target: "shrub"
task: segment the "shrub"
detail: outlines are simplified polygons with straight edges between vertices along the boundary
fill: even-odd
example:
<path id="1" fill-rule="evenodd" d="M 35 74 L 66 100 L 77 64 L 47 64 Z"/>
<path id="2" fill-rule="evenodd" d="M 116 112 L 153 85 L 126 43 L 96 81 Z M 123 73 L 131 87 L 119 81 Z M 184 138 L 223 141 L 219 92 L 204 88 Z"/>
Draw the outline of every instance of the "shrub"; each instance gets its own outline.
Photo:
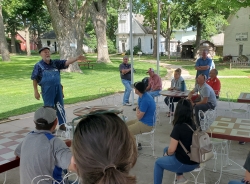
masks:
<path id="1" fill-rule="evenodd" d="M 133 50 L 133 55 L 137 55 L 139 51 L 140 53 L 141 51 L 141 50 L 138 45 L 134 47 Z M 126 55 L 130 55 L 130 50 L 127 50 L 126 53 Z"/>

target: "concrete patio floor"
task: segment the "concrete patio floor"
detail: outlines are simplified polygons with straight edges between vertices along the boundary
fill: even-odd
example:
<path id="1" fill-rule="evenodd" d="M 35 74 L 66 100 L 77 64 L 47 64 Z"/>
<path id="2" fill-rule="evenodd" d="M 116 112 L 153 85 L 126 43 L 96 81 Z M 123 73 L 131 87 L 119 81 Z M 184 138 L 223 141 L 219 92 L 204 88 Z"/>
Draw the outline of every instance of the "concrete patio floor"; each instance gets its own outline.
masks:
<path id="1" fill-rule="evenodd" d="M 170 133 L 173 125 L 169 124 L 169 119 L 166 114 L 168 108 L 166 106 L 163 101 L 164 97 L 160 97 L 158 105 L 160 105 L 160 119 L 161 125 L 157 124 L 155 134 L 155 156 L 152 156 L 152 152 L 151 148 L 144 148 L 138 152 L 138 159 L 136 164 L 131 173 L 137 176 L 137 184 L 153 184 L 153 173 L 154 163 L 157 158 L 162 156 L 162 152 L 164 147 L 168 146 L 170 139 Z M 11 117 L 12 121 L 0 124 L 0 132 L 9 131 L 16 131 L 22 128 L 27 127 L 32 128 L 34 127 L 33 120 L 33 113 L 26 114 L 14 117 Z M 249 151 L 249 143 L 246 143 L 246 145 L 239 145 L 237 141 L 232 141 L 231 144 L 230 154 L 230 158 L 236 162 L 240 165 L 244 164 L 247 154 Z M 72 120 L 75 116 L 73 114 L 73 110 L 77 108 L 82 107 L 94 105 L 101 105 L 101 101 L 102 100 L 98 99 L 93 101 L 79 103 L 71 105 L 66 105 L 66 110 L 67 116 L 68 121 Z M 206 175 L 206 183 L 209 184 L 215 183 L 219 177 L 219 165 L 217 172 L 212 172 L 213 164 L 214 160 L 210 160 L 206 165 L 205 171 Z M 220 184 L 227 184 L 229 180 L 234 179 L 242 179 L 245 171 L 243 170 L 235 170 L 223 172 Z M 15 168 L 7 172 L 7 179 L 6 184 L 19 184 L 19 168 Z M 128 120 L 135 119 L 135 112 L 131 109 L 134 107 L 123 106 L 124 112 L 123 114 L 127 116 Z M 172 184 L 174 179 L 174 173 L 169 172 L 165 170 L 163 181 L 164 184 Z M 218 107 L 218 115 L 229 116 L 230 114 L 225 115 L 225 110 L 228 106 L 227 102 L 219 102 Z M 4 183 L 4 173 L 0 173 L 0 183 Z M 245 104 L 234 103 L 238 107 L 246 106 Z M 231 165 L 233 166 L 228 166 L 229 169 L 237 168 L 235 164 Z M 188 178 L 190 178 L 190 174 L 186 173 L 188 174 L 183 174 Z M 202 181 L 202 177 L 200 177 L 199 181 Z M 148 138 L 146 137 L 141 139 L 144 140 Z"/>

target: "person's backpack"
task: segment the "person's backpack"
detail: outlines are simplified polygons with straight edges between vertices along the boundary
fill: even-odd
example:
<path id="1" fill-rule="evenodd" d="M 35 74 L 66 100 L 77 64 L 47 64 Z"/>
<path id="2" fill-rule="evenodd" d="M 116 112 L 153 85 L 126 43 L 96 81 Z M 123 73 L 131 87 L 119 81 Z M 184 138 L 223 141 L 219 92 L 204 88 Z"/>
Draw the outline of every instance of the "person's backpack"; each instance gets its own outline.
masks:
<path id="1" fill-rule="evenodd" d="M 183 142 L 179 141 L 180 144 L 184 150 L 190 158 L 190 160 L 198 163 L 202 163 L 207 161 L 211 159 L 214 155 L 213 154 L 213 146 L 211 142 L 210 143 L 210 138 L 206 132 L 205 131 L 201 131 L 200 128 L 197 128 L 197 130 L 193 130 L 192 127 L 187 124 L 188 127 L 193 131 L 192 140 L 192 144 L 190 147 L 190 152 L 188 151 L 182 143 Z"/>
<path id="2" fill-rule="evenodd" d="M 148 83 L 149 77 L 146 77 L 142 79 L 142 81 L 145 85 L 146 88 L 148 85 Z"/>

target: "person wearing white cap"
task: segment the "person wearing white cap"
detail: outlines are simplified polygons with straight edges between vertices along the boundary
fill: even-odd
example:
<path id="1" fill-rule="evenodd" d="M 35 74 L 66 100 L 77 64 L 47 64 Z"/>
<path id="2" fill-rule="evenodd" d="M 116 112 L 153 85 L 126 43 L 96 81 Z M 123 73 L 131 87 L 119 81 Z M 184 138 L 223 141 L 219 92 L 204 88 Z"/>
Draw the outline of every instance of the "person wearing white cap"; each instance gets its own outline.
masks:
<path id="1" fill-rule="evenodd" d="M 66 130 L 65 126 L 66 120 L 64 106 L 62 88 L 60 74 L 60 70 L 68 68 L 68 66 L 78 60 L 84 60 L 85 58 L 86 57 L 80 55 L 80 56 L 68 59 L 69 60 L 61 60 L 57 59 L 53 60 L 50 57 L 50 48 L 48 47 L 43 47 L 39 50 L 39 54 L 40 54 L 42 58 L 39 62 L 35 64 L 31 77 L 33 81 L 34 95 L 37 100 L 40 100 L 40 95 L 38 91 L 38 85 L 41 86 L 41 92 L 44 103 L 44 106 L 48 106 L 55 107 L 57 110 L 57 114 L 60 127 L 61 130 Z"/>
<path id="2" fill-rule="evenodd" d="M 34 122 L 37 129 L 26 135 L 23 141 L 19 144 L 14 152 L 16 156 L 20 157 L 20 184 L 26 184 L 30 183 L 36 177 L 40 175 L 47 175 L 52 177 L 51 179 L 55 180 L 60 184 L 62 180 L 62 173 L 63 169 L 68 169 L 71 171 L 75 171 L 73 163 L 71 162 L 72 154 L 70 150 L 67 146 L 64 141 L 59 138 L 52 135 L 53 130 L 54 131 L 58 121 L 57 119 L 56 110 L 51 107 L 41 107 L 35 112 L 34 117 Z M 50 184 L 53 182 L 50 180 L 41 182 L 44 184 Z M 43 179 L 45 178 L 40 178 L 33 183 L 37 183 L 39 179 Z"/>
<path id="3" fill-rule="evenodd" d="M 148 86 L 147 86 L 146 90 L 153 98 L 160 95 L 159 93 L 162 89 L 162 83 L 161 79 L 158 75 L 154 73 L 154 69 L 152 68 L 148 68 L 150 69 L 146 72 L 148 73 L 150 77 L 149 78 Z"/>

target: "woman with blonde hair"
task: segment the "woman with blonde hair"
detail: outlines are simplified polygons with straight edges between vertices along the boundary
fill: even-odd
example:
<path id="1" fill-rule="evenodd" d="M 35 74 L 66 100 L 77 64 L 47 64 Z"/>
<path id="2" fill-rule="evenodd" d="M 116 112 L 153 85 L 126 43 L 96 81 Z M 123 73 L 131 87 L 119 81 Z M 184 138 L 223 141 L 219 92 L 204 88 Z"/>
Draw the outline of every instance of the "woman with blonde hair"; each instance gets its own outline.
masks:
<path id="1" fill-rule="evenodd" d="M 174 73 L 174 77 L 171 82 L 171 87 L 167 89 L 170 90 L 185 91 L 186 89 L 186 85 L 184 80 L 181 75 L 181 69 L 179 68 L 177 68 Z M 164 100 L 164 101 L 169 108 L 168 116 L 169 118 L 171 114 L 172 116 L 174 112 L 174 102 L 178 102 L 181 98 L 182 97 L 166 97 Z"/>
<path id="2" fill-rule="evenodd" d="M 75 168 L 80 179 L 80 184 L 136 184 L 136 177 L 128 175 L 130 170 L 135 164 L 137 159 L 137 149 L 134 138 L 133 138 L 126 125 L 117 115 L 113 113 L 103 112 L 99 111 L 87 116 L 80 121 L 75 130 L 72 147 L 73 155 L 72 159 L 75 164 Z"/>

